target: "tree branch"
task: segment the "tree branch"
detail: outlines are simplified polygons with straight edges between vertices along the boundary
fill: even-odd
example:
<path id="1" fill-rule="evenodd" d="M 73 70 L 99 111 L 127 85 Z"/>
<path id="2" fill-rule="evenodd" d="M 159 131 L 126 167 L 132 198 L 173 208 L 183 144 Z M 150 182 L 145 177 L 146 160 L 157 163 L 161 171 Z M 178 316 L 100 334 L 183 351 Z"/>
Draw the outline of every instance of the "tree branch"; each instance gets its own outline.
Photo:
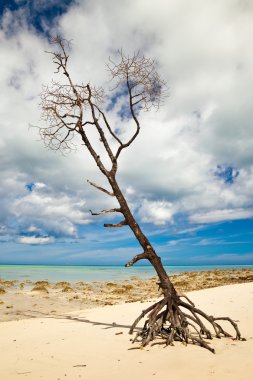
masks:
<path id="1" fill-rule="evenodd" d="M 104 166 L 100 159 L 100 157 L 97 153 L 93 148 L 83 128 L 82 123 L 81 121 L 79 127 L 80 132 L 79 132 L 81 136 L 83 141 L 90 153 L 94 159 L 101 172 L 107 177 L 108 177 L 108 172 Z M 107 191 L 101 190 L 103 189 L 96 186 L 94 187 L 96 187 L 102 191 L 110 195 L 114 195 Z"/>
<path id="2" fill-rule="evenodd" d="M 131 260 L 127 263 L 126 262 L 125 267 L 130 267 L 134 265 L 134 264 L 140 260 L 145 259 L 147 259 L 147 254 L 143 252 L 143 253 L 137 255 Z"/>
<path id="3" fill-rule="evenodd" d="M 96 216 L 108 213 L 113 213 L 115 212 L 122 213 L 122 212 L 121 208 L 113 208 L 115 209 L 103 210 L 101 212 L 95 213 L 91 211 L 93 210 L 89 210 L 91 214 L 91 215 Z"/>
<path id="4" fill-rule="evenodd" d="M 109 132 L 120 145 L 123 145 L 122 141 L 119 138 L 112 130 L 110 126 L 104 113 L 105 112 L 102 112 L 98 106 L 94 105 L 95 107 L 102 116 L 106 126 Z"/>
<path id="5" fill-rule="evenodd" d="M 100 125 L 96 116 L 95 111 L 95 106 L 92 101 L 91 99 L 92 95 L 92 93 L 89 85 L 87 85 L 87 88 L 89 93 L 88 102 L 90 106 L 92 116 L 93 120 L 101 139 L 101 143 L 102 142 L 109 157 L 112 163 L 116 162 L 115 161 L 115 158 L 109 145 L 103 130 Z"/>
<path id="6" fill-rule="evenodd" d="M 99 186 L 93 182 L 92 182 L 88 180 L 86 181 L 92 186 L 105 193 L 108 195 L 112 196 L 116 196 L 115 195 L 114 193 L 107 190 Z"/>
<path id="7" fill-rule="evenodd" d="M 130 86 L 128 77 L 128 75 L 126 79 L 129 96 L 129 105 L 131 114 L 134 121 L 136 125 L 136 130 L 135 132 L 128 142 L 120 146 L 118 149 L 115 157 L 118 158 L 122 150 L 131 145 L 131 144 L 135 139 L 138 135 L 140 130 L 140 125 L 137 117 L 134 110 L 133 98 L 131 86 Z"/>
<path id="8" fill-rule="evenodd" d="M 128 224 L 126 221 L 127 220 L 124 220 L 116 224 L 104 224 L 104 228 L 105 227 L 115 228 L 124 226 Z"/>

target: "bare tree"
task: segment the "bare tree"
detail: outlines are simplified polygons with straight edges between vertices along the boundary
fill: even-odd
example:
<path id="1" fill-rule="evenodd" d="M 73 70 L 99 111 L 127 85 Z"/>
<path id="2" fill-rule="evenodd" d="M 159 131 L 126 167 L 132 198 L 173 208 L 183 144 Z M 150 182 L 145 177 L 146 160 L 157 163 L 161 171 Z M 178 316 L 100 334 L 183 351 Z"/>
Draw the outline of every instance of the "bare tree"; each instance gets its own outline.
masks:
<path id="1" fill-rule="evenodd" d="M 215 352 L 206 339 L 212 339 L 213 333 L 218 339 L 222 336 L 231 337 L 220 325 L 220 321 L 228 321 L 233 327 L 235 331 L 235 339 L 242 340 L 237 324 L 231 319 L 227 317 L 212 317 L 199 309 L 184 295 L 178 294 L 163 266 L 160 258 L 137 222 L 121 190 L 117 180 L 118 160 L 122 152 L 132 144 L 139 134 L 140 128 L 139 115 L 141 111 L 159 107 L 165 95 L 165 83 L 157 73 L 155 61 L 138 54 L 129 57 L 119 51 L 118 62 L 109 61 L 108 69 L 115 84 L 114 90 L 126 93 L 128 100 L 128 113 L 135 126 L 134 132 L 127 141 L 123 141 L 122 137 L 110 123 L 102 108 L 104 94 L 102 88 L 96 88 L 88 84 L 75 84 L 68 68 L 69 53 L 69 43 L 65 40 L 58 37 L 51 40 L 56 49 L 51 53 L 53 61 L 56 66 L 56 73 L 61 74 L 66 78 L 61 82 L 52 81 L 51 85 L 45 86 L 41 96 L 42 115 L 47 124 L 47 127 L 39 127 L 40 135 L 46 146 L 52 149 L 65 151 L 73 147 L 75 136 L 80 137 L 85 147 L 93 158 L 98 168 L 108 182 L 109 190 L 95 183 L 88 180 L 89 184 L 117 201 L 117 207 L 91 214 L 95 215 L 114 213 L 122 215 L 120 222 L 104 224 L 105 227 L 119 227 L 128 226 L 131 230 L 142 248 L 142 252 L 133 257 L 125 266 L 129 267 L 141 260 L 148 260 L 155 270 L 159 279 L 158 283 L 162 296 L 159 300 L 147 309 L 135 320 L 130 329 L 131 335 L 142 318 L 146 318 L 144 325 L 141 330 L 137 332 L 133 342 L 140 342 L 143 347 L 151 342 L 160 344 L 173 345 L 173 341 L 196 344 Z M 94 142 L 89 136 L 89 130 L 96 131 L 98 143 Z M 107 166 L 101 156 L 100 147 L 107 157 Z"/>

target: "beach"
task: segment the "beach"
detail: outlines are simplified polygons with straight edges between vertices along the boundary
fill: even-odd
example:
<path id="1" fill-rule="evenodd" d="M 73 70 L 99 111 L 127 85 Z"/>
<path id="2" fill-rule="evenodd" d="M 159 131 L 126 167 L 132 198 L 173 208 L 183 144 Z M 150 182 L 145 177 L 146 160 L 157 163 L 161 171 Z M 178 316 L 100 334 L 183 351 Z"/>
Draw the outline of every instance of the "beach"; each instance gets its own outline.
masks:
<path id="1" fill-rule="evenodd" d="M 0 279 L 0 321 L 7 321 L 28 318 L 40 317 L 46 315 L 54 315 L 102 306 L 114 305 L 124 303 L 140 302 L 143 303 L 155 299 L 158 294 L 157 277 L 147 279 L 134 276 L 127 280 L 117 281 L 70 282 L 68 281 L 50 282 L 46 280 L 37 281 L 25 280 L 10 280 Z M 184 272 L 170 277 L 177 290 L 182 293 L 191 291 L 232 284 L 244 283 L 253 281 L 253 269 L 232 269 L 227 270 L 220 270 L 200 271 Z"/>
<path id="2" fill-rule="evenodd" d="M 236 341 L 230 338 L 219 339 L 215 338 L 210 342 L 216 351 L 215 355 L 205 349 L 190 344 L 186 346 L 176 341 L 174 347 L 150 346 L 141 349 L 138 343 L 132 344 L 128 332 L 131 323 L 157 296 L 157 279 L 153 278 L 147 280 L 135 278 L 120 282 L 74 283 L 24 283 L 17 280 L 13 283 L 1 280 L 0 308 L 1 357 L 0 378 L 7 380 L 22 379 L 87 379 L 119 379 L 140 378 L 165 380 L 171 377 L 177 379 L 187 379 L 192 376 L 196 379 L 222 379 L 243 380 L 251 378 L 253 370 L 252 358 L 253 354 L 253 271 L 249 269 L 237 270 L 182 273 L 171 278 L 178 291 L 185 292 L 197 306 L 209 314 L 217 316 L 228 316 L 237 321 L 242 334 L 246 341 Z M 226 325 L 227 330 L 231 333 L 230 326 Z"/>

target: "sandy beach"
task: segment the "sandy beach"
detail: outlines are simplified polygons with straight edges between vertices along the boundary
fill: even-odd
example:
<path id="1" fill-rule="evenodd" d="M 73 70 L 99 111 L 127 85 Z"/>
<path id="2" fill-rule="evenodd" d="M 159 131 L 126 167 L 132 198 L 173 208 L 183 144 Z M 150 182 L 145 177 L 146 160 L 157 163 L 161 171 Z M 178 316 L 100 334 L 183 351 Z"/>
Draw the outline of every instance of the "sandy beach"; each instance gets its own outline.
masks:
<path id="1" fill-rule="evenodd" d="M 243 270 L 229 275 L 223 274 L 223 287 L 218 279 L 222 275 L 216 271 L 208 273 L 182 274 L 175 278 L 174 282 L 185 282 L 180 286 L 200 288 L 209 276 L 209 288 L 191 291 L 187 293 L 197 306 L 212 315 L 229 316 L 239 322 L 240 331 L 247 341 L 235 341 L 229 338 L 219 340 L 214 338 L 210 344 L 217 350 L 215 355 L 200 347 L 191 345 L 185 346 L 177 341 L 174 347 L 150 346 L 140 349 L 138 343 L 132 344 L 128 332 L 130 325 L 142 310 L 149 306 L 154 294 L 149 291 L 141 296 L 141 300 L 133 303 L 133 294 L 137 282 L 152 287 L 156 292 L 155 279 L 147 280 L 134 279 L 120 284 L 90 284 L 91 289 L 99 291 L 96 295 L 104 305 L 97 306 L 97 301 L 92 302 L 68 301 L 78 293 L 78 288 L 62 292 L 64 284 L 44 285 L 47 291 L 31 290 L 44 284 L 25 284 L 20 290 L 20 283 L 7 284 L 2 280 L 1 288 L 7 290 L 1 294 L 1 340 L 0 345 L 1 355 L 0 378 L 6 380 L 23 379 L 45 379 L 50 380 L 67 379 L 119 379 L 139 378 L 164 380 L 172 377 L 178 380 L 193 377 L 197 379 L 222 379 L 243 380 L 251 378 L 253 370 L 253 294 L 252 271 Z M 109 296 L 100 292 L 107 287 L 119 290 L 120 298 L 115 300 L 115 305 L 105 305 Z M 31 302 L 39 304 L 39 308 L 30 308 Z M 229 278 L 233 285 L 225 285 Z M 21 308 L 21 300 L 28 302 Z M 246 283 L 234 284 L 236 278 L 240 282 Z M 59 302 L 59 294 L 64 296 Z M 56 311 L 56 298 L 59 304 Z M 230 326 L 225 326 L 231 333 Z M 89 286 L 80 284 L 74 286 Z M 132 285 L 127 290 L 126 285 Z M 54 306 L 49 304 L 55 302 Z"/>

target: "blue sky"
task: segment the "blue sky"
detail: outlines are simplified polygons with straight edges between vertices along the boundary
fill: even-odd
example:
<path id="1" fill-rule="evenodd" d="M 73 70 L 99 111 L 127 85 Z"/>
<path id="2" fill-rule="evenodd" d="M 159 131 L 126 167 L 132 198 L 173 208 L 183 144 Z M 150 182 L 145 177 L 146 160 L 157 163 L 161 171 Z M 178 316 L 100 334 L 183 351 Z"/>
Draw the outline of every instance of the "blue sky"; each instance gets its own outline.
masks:
<path id="1" fill-rule="evenodd" d="M 161 75 L 167 81 L 170 95 L 159 111 L 144 112 L 140 114 L 142 129 L 137 141 L 120 159 L 119 181 L 135 216 L 167 265 L 236 264 L 253 264 L 253 258 L 253 136 L 252 131 L 253 109 L 252 105 L 253 87 L 251 42 L 253 7 L 250 1 L 232 1 L 222 0 L 218 3 L 196 0 L 190 6 L 187 0 L 158 1 L 128 0 L 59 1 L 55 0 L 1 1 L 0 8 L 0 54 L 2 58 L 0 73 L 1 93 L 0 110 L 1 114 L 0 159 L 1 172 L 0 185 L 0 263 L 57 264 L 123 264 L 140 250 L 128 227 L 115 230 L 103 229 L 103 223 L 111 216 L 91 217 L 89 210 L 98 211 L 115 205 L 105 196 L 88 186 L 86 179 L 93 180 L 107 186 L 81 144 L 76 151 L 65 156 L 46 150 L 39 139 L 36 129 L 29 129 L 29 124 L 42 125 L 38 103 L 42 85 L 50 82 L 54 75 L 54 69 L 49 56 L 43 52 L 50 50 L 47 36 L 60 34 L 72 41 L 71 68 L 75 82 L 88 82 L 103 86 L 107 95 L 105 109 L 113 128 L 125 138 L 133 131 L 131 121 L 127 116 L 125 91 L 113 94 L 109 91 L 111 87 L 105 67 L 109 56 L 114 57 L 116 50 L 122 48 L 129 54 L 139 50 L 148 56 L 157 58 Z"/>
<path id="2" fill-rule="evenodd" d="M 223 223 L 217 223 L 210 225 L 193 227 L 177 231 L 172 227 L 158 228 L 154 229 L 150 224 L 143 227 L 166 265 L 202 265 L 225 264 L 252 264 L 251 254 L 252 244 L 252 220 L 240 220 Z M 139 250 L 138 245 L 132 236 L 130 231 L 118 232 L 114 230 L 104 230 L 101 224 L 96 224 L 83 230 L 84 239 L 64 241 L 60 239 L 52 244 L 26 244 L 8 243 L 2 244 L 5 253 L 2 257 L 1 264 L 41 264 L 64 265 L 123 265 Z"/>
<path id="3" fill-rule="evenodd" d="M 6 12 L 11 11 L 17 18 L 21 16 L 26 23 L 32 28 L 43 35 L 48 34 L 48 29 L 54 24 L 58 17 L 59 17 L 67 11 L 73 0 L 47 0 L 49 1 L 41 0 L 2 0 L 0 4 L 0 14 L 3 16 Z"/>

